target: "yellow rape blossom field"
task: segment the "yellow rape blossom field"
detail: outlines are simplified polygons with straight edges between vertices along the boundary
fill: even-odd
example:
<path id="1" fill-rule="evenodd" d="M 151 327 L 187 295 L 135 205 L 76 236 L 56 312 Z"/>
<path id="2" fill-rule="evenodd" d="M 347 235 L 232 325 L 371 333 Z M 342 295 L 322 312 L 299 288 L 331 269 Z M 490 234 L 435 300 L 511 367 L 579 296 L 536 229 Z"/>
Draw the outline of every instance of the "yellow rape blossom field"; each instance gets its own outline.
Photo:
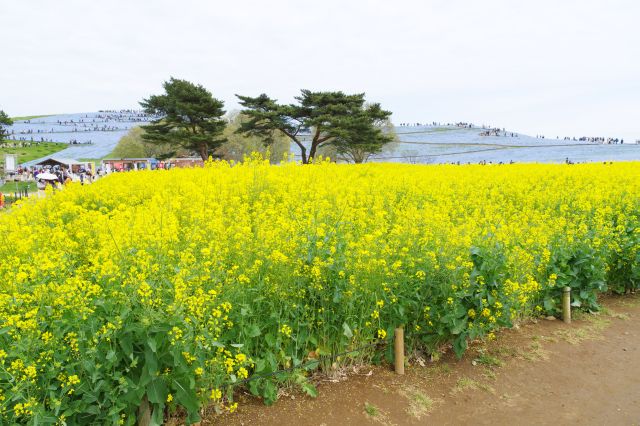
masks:
<path id="1" fill-rule="evenodd" d="M 72 186 L 41 199 L 29 199 L 0 216 L 0 424 L 134 424 L 141 401 L 149 400 L 154 424 L 180 409 L 191 423 L 198 420 L 201 407 L 211 406 L 220 411 L 234 411 L 233 390 L 239 385 L 273 403 L 280 383 L 296 383 L 312 396 L 316 391 L 306 379 L 309 370 L 343 364 L 377 362 L 391 357 L 392 345 L 385 345 L 396 326 L 404 326 L 407 348 L 433 352 L 449 345 L 461 356 L 470 340 L 492 337 L 494 331 L 529 316 L 558 314 L 563 286 L 571 286 L 573 307 L 596 310 L 599 292 L 635 290 L 640 283 L 640 165 L 635 163 L 572 165 L 426 166 L 391 164 L 339 165 L 326 162 L 306 166 L 290 163 L 274 167 L 257 158 L 242 164 L 211 162 L 205 168 L 114 174 L 89 186 Z M 361 350 L 337 358 L 332 356 L 366 346 Z"/>

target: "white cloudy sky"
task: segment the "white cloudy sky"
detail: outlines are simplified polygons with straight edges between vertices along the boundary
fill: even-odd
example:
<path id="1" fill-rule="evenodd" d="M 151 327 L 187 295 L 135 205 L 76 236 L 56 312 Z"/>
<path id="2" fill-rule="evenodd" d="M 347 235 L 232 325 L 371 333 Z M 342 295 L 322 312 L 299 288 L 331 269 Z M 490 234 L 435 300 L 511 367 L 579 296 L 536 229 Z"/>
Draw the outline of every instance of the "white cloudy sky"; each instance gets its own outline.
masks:
<path id="1" fill-rule="evenodd" d="M 99 2 L 83 0 L 0 0 L 0 107 L 12 116 L 52 113 L 93 111 L 108 108 L 135 108 L 142 98 L 161 91 L 161 83 L 172 75 L 202 84 L 231 109 L 237 108 L 234 93 L 256 95 L 263 92 L 287 102 L 302 88 L 361 92 L 394 112 L 394 122 L 466 121 L 496 125 L 533 134 L 621 136 L 640 140 L 640 3 L 636 0 L 414 0 L 326 0 L 311 2 L 300 0 L 254 0 L 221 2 L 210 0 L 112 0 Z"/>

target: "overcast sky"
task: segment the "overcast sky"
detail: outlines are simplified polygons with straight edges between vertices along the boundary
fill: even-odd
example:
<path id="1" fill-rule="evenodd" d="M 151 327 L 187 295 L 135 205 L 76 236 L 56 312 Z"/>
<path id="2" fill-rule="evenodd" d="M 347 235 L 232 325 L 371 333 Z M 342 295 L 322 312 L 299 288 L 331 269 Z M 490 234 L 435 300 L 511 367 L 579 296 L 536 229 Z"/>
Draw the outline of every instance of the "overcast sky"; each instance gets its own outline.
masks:
<path id="1" fill-rule="evenodd" d="M 203 84 L 231 110 L 238 107 L 234 94 L 256 95 L 264 92 L 283 101 L 291 101 L 301 88 L 361 92 L 393 112 L 393 122 L 465 121 L 490 124 L 535 135 L 612 136 L 640 139 L 640 3 L 636 0 L 532 0 L 448 0 L 342 1 L 264 0 L 237 1 L 185 0 L 110 0 L 101 2 L 81 0 L 0 0 L 0 107 L 11 116 L 95 111 L 99 109 L 139 108 L 140 99 L 161 92 L 161 83 L 172 76 Z"/>

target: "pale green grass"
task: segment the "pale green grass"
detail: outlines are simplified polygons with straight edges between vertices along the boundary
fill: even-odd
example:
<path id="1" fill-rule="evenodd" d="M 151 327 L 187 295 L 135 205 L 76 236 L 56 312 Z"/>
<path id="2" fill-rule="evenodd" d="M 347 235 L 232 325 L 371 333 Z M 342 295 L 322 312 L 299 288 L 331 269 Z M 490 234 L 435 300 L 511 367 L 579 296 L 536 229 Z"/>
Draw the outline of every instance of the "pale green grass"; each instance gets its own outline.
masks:
<path id="1" fill-rule="evenodd" d="M 34 119 L 47 117 L 55 115 L 56 114 L 49 114 L 45 115 L 36 115 L 28 116 L 12 117 L 11 119 L 14 121 L 19 121 L 30 120 Z"/>
<path id="2" fill-rule="evenodd" d="M 68 147 L 68 144 L 56 142 L 40 142 L 38 143 L 34 143 L 29 147 L 0 147 L 0 164 L 4 167 L 5 154 L 18 154 L 18 163 L 21 164 L 38 158 L 45 157 L 60 151 Z M 13 141 L 3 141 L 3 143 L 13 144 Z"/>

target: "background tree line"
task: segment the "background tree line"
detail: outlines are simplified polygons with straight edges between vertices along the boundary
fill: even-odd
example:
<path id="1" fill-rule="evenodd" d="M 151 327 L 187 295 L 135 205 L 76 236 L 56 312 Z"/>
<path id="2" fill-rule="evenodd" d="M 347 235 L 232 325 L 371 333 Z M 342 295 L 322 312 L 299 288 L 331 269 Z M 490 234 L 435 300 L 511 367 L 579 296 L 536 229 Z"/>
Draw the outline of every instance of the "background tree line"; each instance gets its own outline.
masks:
<path id="1" fill-rule="evenodd" d="M 0 142 L 8 136 L 8 132 L 6 128 L 7 126 L 11 126 L 13 124 L 13 120 L 2 110 L 0 110 Z"/>
<path id="2" fill-rule="evenodd" d="M 205 87 L 183 80 L 172 78 L 163 84 L 164 94 L 151 96 L 140 103 L 147 113 L 159 115 L 163 117 L 142 128 L 134 129 L 122 139 L 112 154 L 116 157 L 149 157 L 164 158 L 196 154 L 206 161 L 209 157 L 239 160 L 252 152 L 268 153 L 271 162 L 279 162 L 289 150 L 290 143 L 295 143 L 300 152 L 302 162 L 306 164 L 319 156 L 358 163 L 366 162 L 371 156 L 389 148 L 397 139 L 390 120 L 391 112 L 382 109 L 379 103 L 365 103 L 365 93 L 347 94 L 340 92 L 316 92 L 303 89 L 292 104 L 279 103 L 265 94 L 254 97 L 237 95 L 243 110 L 227 114 L 224 108 L 224 102 L 215 98 Z"/>

